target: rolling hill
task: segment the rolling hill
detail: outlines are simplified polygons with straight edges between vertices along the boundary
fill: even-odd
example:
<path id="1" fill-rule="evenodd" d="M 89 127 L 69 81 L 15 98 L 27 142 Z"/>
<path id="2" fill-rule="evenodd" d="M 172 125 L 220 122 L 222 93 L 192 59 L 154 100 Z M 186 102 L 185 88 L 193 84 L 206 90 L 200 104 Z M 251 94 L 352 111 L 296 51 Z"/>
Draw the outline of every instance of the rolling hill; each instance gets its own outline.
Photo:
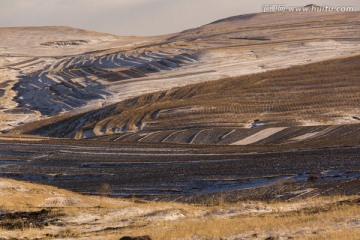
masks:
<path id="1" fill-rule="evenodd" d="M 47 121 L 30 124 L 24 128 L 26 133 L 57 137 L 94 138 L 115 141 L 165 142 L 170 143 L 215 144 L 233 144 L 237 145 L 260 144 L 289 144 L 322 141 L 330 143 L 332 139 L 337 138 L 335 142 L 359 142 L 358 132 L 360 120 L 359 104 L 360 100 L 358 81 L 360 77 L 360 56 L 327 61 L 240 77 L 200 83 L 144 95 L 126 100 L 120 103 L 82 114 L 74 115 L 58 121 L 56 117 Z M 40 123 L 44 126 L 36 125 Z"/>
<path id="2" fill-rule="evenodd" d="M 30 122 L 56 115 L 81 113 L 111 105 L 127 99 L 147 93 L 155 92 L 195 83 L 262 72 L 359 54 L 359 12 L 345 13 L 266 13 L 237 16 L 222 20 L 197 28 L 169 35 L 143 38 L 131 37 L 121 37 L 65 27 L 9 28 L 0 29 L 1 34 L 0 47 L 1 52 L 0 63 L 0 129 L 5 130 Z"/>

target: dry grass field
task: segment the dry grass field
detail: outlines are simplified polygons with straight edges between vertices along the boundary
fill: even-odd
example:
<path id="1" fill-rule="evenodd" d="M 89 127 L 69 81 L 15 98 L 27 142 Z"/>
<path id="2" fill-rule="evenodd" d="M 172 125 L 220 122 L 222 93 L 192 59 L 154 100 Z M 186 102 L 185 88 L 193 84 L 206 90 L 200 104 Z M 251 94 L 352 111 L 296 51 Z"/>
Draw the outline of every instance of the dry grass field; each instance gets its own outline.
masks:
<path id="1" fill-rule="evenodd" d="M 282 202 L 270 202 L 248 201 L 231 204 L 224 202 L 207 205 L 192 205 L 176 203 L 157 203 L 134 199 L 127 200 L 107 198 L 105 189 L 103 196 L 86 196 L 52 187 L 5 179 L 0 179 L 0 208 L 2 212 L 0 224 L 0 238 L 36 239 L 118 239 L 123 236 L 139 236 L 148 235 L 153 239 L 320 239 L 342 239 L 357 240 L 359 235 L 359 225 L 360 209 L 358 196 L 348 197 L 336 197 L 320 198 Z"/>

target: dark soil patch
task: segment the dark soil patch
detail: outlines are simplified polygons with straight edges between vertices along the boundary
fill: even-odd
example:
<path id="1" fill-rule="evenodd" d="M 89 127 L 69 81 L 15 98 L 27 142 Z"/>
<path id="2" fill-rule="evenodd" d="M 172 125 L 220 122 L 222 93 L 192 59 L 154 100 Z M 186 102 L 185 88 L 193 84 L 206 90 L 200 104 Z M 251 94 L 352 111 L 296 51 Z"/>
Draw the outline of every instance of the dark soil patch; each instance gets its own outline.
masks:
<path id="1" fill-rule="evenodd" d="M 42 210 L 34 212 L 18 212 L 1 214 L 0 217 L 0 228 L 2 228 L 8 230 L 14 230 L 28 228 L 42 228 L 51 224 L 51 223 L 56 221 L 56 219 L 55 218 L 60 216 L 60 214 L 59 213 L 55 213 L 50 210 L 44 209 L 42 209 Z"/>

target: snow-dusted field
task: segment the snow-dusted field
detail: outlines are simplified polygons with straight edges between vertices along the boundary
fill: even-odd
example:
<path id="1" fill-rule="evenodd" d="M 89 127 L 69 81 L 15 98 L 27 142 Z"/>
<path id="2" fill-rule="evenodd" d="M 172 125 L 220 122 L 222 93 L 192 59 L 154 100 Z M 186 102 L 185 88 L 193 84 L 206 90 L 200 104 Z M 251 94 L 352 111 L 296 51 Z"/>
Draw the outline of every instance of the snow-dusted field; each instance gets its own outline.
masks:
<path id="1" fill-rule="evenodd" d="M 258 14 L 227 19 L 176 34 L 147 38 L 123 37 L 64 27 L 14 28 L 0 28 L 1 36 L 0 45 L 0 130 L 8 129 L 27 122 L 65 112 L 82 112 L 121 101 L 125 99 L 147 93 L 200 82 L 249 74 L 360 54 L 359 12 L 338 14 L 334 13 L 304 13 Z"/>

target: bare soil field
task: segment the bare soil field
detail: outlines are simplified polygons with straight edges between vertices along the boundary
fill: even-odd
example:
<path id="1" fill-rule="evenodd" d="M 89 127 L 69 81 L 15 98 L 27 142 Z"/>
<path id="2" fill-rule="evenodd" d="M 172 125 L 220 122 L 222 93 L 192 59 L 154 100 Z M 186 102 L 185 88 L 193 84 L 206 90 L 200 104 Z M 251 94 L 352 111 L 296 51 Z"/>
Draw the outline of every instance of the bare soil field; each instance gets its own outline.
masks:
<path id="1" fill-rule="evenodd" d="M 78 192 L 89 194 L 101 194 L 100 184 L 108 184 L 111 188 L 109 195 L 116 197 L 134 197 L 157 200 L 172 200 L 187 202 L 202 203 L 212 196 L 216 198 L 221 197 L 233 201 L 260 199 L 265 200 L 303 198 L 322 196 L 359 194 L 360 164 L 358 160 L 359 147 L 339 147 L 311 149 L 296 149 L 288 148 L 255 146 L 251 148 L 247 146 L 231 146 L 225 147 L 205 146 L 199 147 L 191 145 L 186 147 L 182 145 L 160 144 L 155 145 L 134 143 L 120 144 L 99 141 L 81 140 L 58 140 L 28 142 L 1 141 L 0 159 L 1 177 L 23 180 L 52 185 Z"/>

